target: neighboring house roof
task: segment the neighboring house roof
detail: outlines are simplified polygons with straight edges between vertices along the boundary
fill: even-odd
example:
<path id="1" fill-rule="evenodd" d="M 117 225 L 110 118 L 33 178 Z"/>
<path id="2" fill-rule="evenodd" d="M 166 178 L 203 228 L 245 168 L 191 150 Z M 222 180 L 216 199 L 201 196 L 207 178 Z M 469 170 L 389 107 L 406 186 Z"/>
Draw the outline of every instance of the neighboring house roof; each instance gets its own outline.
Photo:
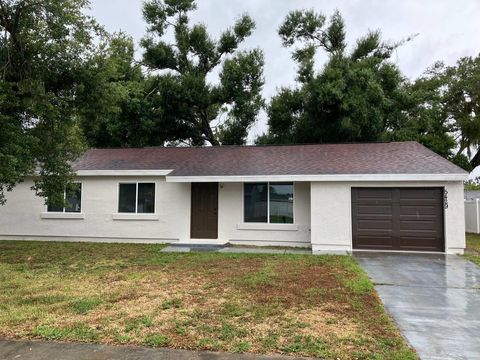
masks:
<path id="1" fill-rule="evenodd" d="M 164 147 L 109 149 L 89 149 L 72 167 L 78 172 L 112 171 L 167 170 L 164 174 L 170 178 L 177 177 L 208 177 L 304 175 L 388 174 L 453 174 L 465 176 L 465 171 L 417 142 L 387 142 L 383 143 L 365 143 L 261 146 L 183 147 Z"/>
<path id="2" fill-rule="evenodd" d="M 464 193 L 464 197 L 467 201 L 468 200 L 480 199 L 480 191 L 476 190 L 465 190 Z"/>

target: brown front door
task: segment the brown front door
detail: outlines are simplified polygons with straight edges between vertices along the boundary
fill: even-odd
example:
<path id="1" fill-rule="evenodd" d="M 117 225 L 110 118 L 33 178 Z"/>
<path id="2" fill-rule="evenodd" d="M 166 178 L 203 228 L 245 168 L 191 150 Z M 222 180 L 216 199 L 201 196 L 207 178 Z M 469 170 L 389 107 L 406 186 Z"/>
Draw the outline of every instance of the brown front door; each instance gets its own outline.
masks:
<path id="1" fill-rule="evenodd" d="M 444 251 L 443 195 L 443 188 L 352 188 L 352 225 L 353 249 L 394 250 L 421 251 Z"/>
<path id="2" fill-rule="evenodd" d="M 218 238 L 218 183 L 191 183 L 191 238 L 206 239 L 214 239 Z"/>

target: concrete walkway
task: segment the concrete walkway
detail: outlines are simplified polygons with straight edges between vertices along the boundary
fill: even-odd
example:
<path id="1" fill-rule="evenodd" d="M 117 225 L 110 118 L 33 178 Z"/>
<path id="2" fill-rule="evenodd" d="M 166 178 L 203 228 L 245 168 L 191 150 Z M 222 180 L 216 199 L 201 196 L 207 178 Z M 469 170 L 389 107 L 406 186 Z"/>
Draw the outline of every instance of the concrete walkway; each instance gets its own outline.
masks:
<path id="1" fill-rule="evenodd" d="M 401 331 L 422 359 L 430 360 L 449 359 L 480 359 L 480 267 L 456 255 L 371 253 L 354 252 L 354 256 L 373 281 L 382 301 L 399 326 Z"/>
<path id="2" fill-rule="evenodd" d="M 207 252 L 230 253 L 260 254 L 297 254 L 299 255 L 312 254 L 311 249 L 304 249 L 286 248 L 284 249 L 276 248 L 254 247 L 242 246 L 216 245 L 202 244 L 172 244 L 160 250 L 163 252 L 171 253 L 196 252 Z"/>
<path id="3" fill-rule="evenodd" d="M 305 358 L 297 358 L 281 356 L 264 356 L 245 354 L 235 354 L 206 352 L 188 351 L 159 348 L 159 349 L 124 346 L 118 346 L 87 344 L 31 341 L 0 340 L 0 359 L 5 360 L 101 360 L 288 360 L 300 360 Z"/>

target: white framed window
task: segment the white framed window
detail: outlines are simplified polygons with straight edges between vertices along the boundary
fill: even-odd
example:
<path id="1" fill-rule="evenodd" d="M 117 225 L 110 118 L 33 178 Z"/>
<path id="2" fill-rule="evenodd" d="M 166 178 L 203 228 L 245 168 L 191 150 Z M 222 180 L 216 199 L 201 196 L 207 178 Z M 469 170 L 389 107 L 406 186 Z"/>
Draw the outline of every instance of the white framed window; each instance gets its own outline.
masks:
<path id="1" fill-rule="evenodd" d="M 291 182 L 259 182 L 257 183 L 244 183 L 243 195 L 244 223 L 250 223 L 286 224 L 294 224 L 294 184 Z"/>
<path id="2" fill-rule="evenodd" d="M 63 193 L 63 197 L 65 204 L 64 206 L 47 205 L 47 212 L 56 213 L 81 213 L 82 191 L 82 183 L 74 183 L 68 186 L 67 186 Z"/>
<path id="3" fill-rule="evenodd" d="M 155 214 L 155 183 L 149 182 L 123 182 L 119 183 L 118 194 L 118 213 L 143 214 Z"/>

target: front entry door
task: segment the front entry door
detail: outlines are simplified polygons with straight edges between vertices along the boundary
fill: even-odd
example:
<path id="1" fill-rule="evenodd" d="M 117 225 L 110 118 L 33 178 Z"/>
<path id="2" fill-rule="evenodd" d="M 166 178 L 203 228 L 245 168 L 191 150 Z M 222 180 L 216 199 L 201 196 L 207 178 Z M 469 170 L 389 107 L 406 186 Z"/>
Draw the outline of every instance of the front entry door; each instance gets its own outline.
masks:
<path id="1" fill-rule="evenodd" d="M 218 183 L 191 183 L 191 238 L 204 239 L 218 239 Z"/>

